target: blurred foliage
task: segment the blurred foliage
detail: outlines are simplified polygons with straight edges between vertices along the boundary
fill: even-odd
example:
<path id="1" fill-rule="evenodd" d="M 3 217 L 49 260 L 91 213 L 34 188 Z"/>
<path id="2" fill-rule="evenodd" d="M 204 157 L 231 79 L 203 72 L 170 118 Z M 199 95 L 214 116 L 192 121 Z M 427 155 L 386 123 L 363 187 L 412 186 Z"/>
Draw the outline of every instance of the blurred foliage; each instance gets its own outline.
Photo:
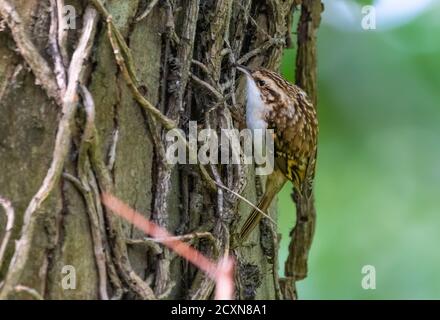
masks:
<path id="1" fill-rule="evenodd" d="M 372 5 L 374 2 L 374 0 L 356 0 L 353 2 L 359 3 L 361 5 Z"/>
<path id="2" fill-rule="evenodd" d="M 320 140 L 316 183 L 317 227 L 309 265 L 309 277 L 298 284 L 300 299 L 440 299 L 440 254 L 437 246 L 440 242 L 440 48 L 440 36 L 439 3 L 418 17 L 397 29 L 354 32 L 337 30 L 323 23 L 319 32 L 319 98 Z M 280 227 L 283 239 L 280 256 L 280 275 L 287 255 L 288 234 L 294 223 L 294 206 L 290 198 L 291 186 L 287 186 L 279 197 L 280 215 Z M 361 286 L 362 276 L 361 270 L 364 265 L 373 265 L 376 269 L 376 290 L 364 290 Z M 295 49 L 285 51 L 282 70 L 289 81 L 294 79 Z"/>

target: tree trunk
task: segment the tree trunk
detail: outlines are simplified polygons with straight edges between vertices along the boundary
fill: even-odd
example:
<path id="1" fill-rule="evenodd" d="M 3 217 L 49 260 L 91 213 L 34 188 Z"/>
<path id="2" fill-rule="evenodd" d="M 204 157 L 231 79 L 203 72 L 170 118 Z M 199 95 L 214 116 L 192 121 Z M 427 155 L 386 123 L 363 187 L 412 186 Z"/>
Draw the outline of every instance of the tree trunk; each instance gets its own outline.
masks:
<path id="1" fill-rule="evenodd" d="M 251 208 L 227 190 L 212 188 L 196 165 L 168 165 L 163 156 L 168 145 L 165 136 L 170 126 L 147 107 L 149 102 L 188 135 L 189 121 L 197 121 L 198 128 L 239 128 L 244 102 L 244 84 L 233 66 L 235 62 L 274 69 L 279 67 L 283 49 L 290 40 L 290 26 L 295 6 L 295 0 L 242 1 L 226 0 L 95 1 L 67 0 L 0 0 L 0 12 L 3 19 L 0 25 L 0 197 L 10 200 L 16 216 L 12 234 L 3 259 L 0 252 L 0 298 L 87 299 L 127 298 L 156 299 L 212 299 L 214 283 L 202 272 L 164 247 L 144 239 L 145 235 L 107 210 L 100 201 L 101 192 L 111 193 L 173 234 L 212 233 L 214 239 L 194 236 L 190 244 L 214 260 L 226 253 L 234 255 L 236 263 L 235 278 L 238 299 L 283 299 L 278 280 L 278 238 L 275 227 L 265 220 L 252 236 L 250 246 L 234 247 L 233 236 Z M 264 177 L 256 176 L 253 166 L 230 164 L 204 167 L 210 176 L 254 203 L 261 194 Z M 306 75 L 313 73 L 316 66 L 314 46 L 317 24 L 309 25 L 308 21 L 319 19 L 320 5 L 314 17 L 304 22 L 308 48 L 298 58 Z M 75 7 L 75 28 L 66 30 L 70 25 L 62 11 L 66 4 Z M 7 218 L 0 215 L 0 241 L 7 238 Z M 311 84 L 303 83 L 315 95 L 315 76 Z M 276 211 L 273 207 L 269 213 L 276 221 Z M 317 4 L 321 1 L 303 1 Z"/>

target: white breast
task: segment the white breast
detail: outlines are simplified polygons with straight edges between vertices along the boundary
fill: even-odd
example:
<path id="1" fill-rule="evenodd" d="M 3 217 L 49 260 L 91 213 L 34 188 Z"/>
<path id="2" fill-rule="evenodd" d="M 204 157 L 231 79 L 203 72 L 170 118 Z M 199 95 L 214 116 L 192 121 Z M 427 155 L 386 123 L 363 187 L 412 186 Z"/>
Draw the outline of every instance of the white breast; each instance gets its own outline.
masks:
<path id="1" fill-rule="evenodd" d="M 246 117 L 247 127 L 252 130 L 253 140 L 254 154 L 255 160 L 259 159 L 257 162 L 261 164 L 261 159 L 265 153 L 265 129 L 267 129 L 267 124 L 265 120 L 264 120 L 266 109 L 263 102 L 261 98 L 260 92 L 256 85 L 254 81 L 251 77 L 247 75 L 247 96 Z"/>
<path id="2" fill-rule="evenodd" d="M 257 87 L 254 81 L 250 76 L 246 75 L 247 81 L 247 95 L 246 118 L 246 122 L 249 129 L 267 129 L 267 123 L 263 120 L 265 111 L 264 104 L 261 98 L 259 89 Z"/>

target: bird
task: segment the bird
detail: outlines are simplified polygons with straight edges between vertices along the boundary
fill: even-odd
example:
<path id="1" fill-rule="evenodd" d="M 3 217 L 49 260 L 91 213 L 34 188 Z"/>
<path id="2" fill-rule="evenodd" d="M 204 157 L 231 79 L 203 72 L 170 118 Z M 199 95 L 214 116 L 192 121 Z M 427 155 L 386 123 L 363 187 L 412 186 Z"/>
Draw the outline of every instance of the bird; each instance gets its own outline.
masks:
<path id="1" fill-rule="evenodd" d="M 293 198 L 296 203 L 297 210 L 309 210 L 313 197 L 313 183 L 314 179 L 317 153 L 318 122 L 316 110 L 302 89 L 286 80 L 276 72 L 263 68 L 251 69 L 242 65 L 236 65 L 236 68 L 246 76 L 246 125 L 250 130 L 261 129 L 272 129 L 274 140 L 274 168 L 266 180 L 265 191 L 257 206 L 259 210 L 254 209 L 244 223 L 239 233 L 239 241 L 242 243 L 259 223 L 263 216 L 262 212 L 266 213 L 273 199 L 289 179 L 293 183 L 294 194 Z M 298 216 L 303 216 L 305 212 L 303 212 Z"/>

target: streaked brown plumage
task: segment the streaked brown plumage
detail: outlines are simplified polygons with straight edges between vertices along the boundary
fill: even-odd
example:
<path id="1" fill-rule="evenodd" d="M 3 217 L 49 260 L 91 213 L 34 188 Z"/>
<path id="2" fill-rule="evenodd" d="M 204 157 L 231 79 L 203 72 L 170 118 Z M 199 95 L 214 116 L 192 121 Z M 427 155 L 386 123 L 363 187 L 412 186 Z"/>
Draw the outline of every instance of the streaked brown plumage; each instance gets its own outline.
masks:
<path id="1" fill-rule="evenodd" d="M 274 140 L 275 146 L 275 165 L 274 172 L 267 178 L 265 192 L 258 205 L 259 210 L 266 212 L 276 194 L 280 191 L 287 180 L 292 181 L 294 187 L 295 199 L 298 208 L 306 208 L 311 200 L 316 159 L 317 147 L 318 123 L 315 108 L 309 101 L 304 91 L 298 87 L 288 82 L 275 72 L 265 69 L 260 69 L 253 71 L 241 66 L 236 67 L 246 75 L 248 84 L 247 96 L 248 100 L 247 111 L 247 126 L 252 129 L 256 127 L 255 123 L 262 124 L 258 121 L 262 120 L 268 129 L 273 129 L 275 134 Z M 241 229 L 239 237 L 240 241 L 245 240 L 250 233 L 258 224 L 261 219 L 261 213 L 254 209 Z M 262 102 L 261 110 L 255 112 L 259 107 L 258 101 Z"/>

